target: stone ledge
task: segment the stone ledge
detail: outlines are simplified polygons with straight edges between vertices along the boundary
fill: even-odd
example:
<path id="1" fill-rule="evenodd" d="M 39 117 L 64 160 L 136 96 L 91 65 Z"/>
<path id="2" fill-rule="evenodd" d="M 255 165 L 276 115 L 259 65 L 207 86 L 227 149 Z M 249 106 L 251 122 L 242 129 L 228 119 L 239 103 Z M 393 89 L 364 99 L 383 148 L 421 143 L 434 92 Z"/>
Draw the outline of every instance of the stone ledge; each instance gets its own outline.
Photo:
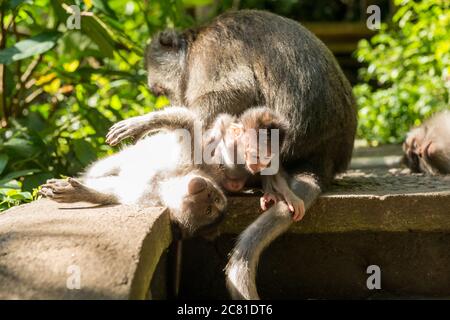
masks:
<path id="1" fill-rule="evenodd" d="M 366 171 L 352 170 L 338 177 L 328 192 L 322 195 L 308 212 L 302 222 L 294 224 L 288 232 L 293 233 L 324 233 L 366 231 L 383 231 L 392 232 L 415 231 L 431 232 L 450 231 L 450 176 L 427 176 L 419 174 L 408 174 L 399 169 L 375 169 Z M 221 227 L 221 233 L 238 234 L 259 215 L 259 199 L 253 193 L 230 198 L 229 215 Z"/>
<path id="2" fill-rule="evenodd" d="M 40 200 L 34 203 L 14 208 L 0 215 L 0 299 L 142 299 L 151 297 L 149 286 L 157 264 L 162 254 L 171 242 L 169 215 L 163 208 L 149 208 L 143 209 L 125 206 L 95 206 L 84 204 L 59 204 L 46 200 Z M 450 176 L 428 176 L 408 173 L 400 169 L 373 168 L 362 171 L 353 169 L 338 177 L 328 192 L 322 195 L 308 212 L 303 221 L 292 226 L 285 238 L 304 238 L 313 237 L 311 245 L 321 239 L 333 250 L 338 250 L 325 239 L 340 238 L 351 253 L 353 241 L 365 242 L 345 259 L 352 261 L 359 255 L 365 256 L 376 249 L 370 239 L 388 234 L 398 240 L 384 243 L 381 252 L 392 252 L 404 258 L 405 236 L 414 235 L 409 241 L 420 243 L 426 235 L 437 234 L 439 238 L 429 240 L 430 245 L 422 250 L 426 254 L 444 248 L 439 246 L 441 234 L 450 234 Z M 258 216 L 259 194 L 249 193 L 229 198 L 229 214 L 220 228 L 225 243 L 221 262 L 214 262 L 219 268 L 210 280 L 223 286 L 223 267 L 228 253 L 234 242 L 234 237 L 247 227 Z M 197 261 L 209 261 L 214 252 L 204 252 L 193 246 L 186 264 L 194 269 L 188 273 L 193 282 L 211 269 L 202 270 Z M 81 290 L 67 290 L 66 283 L 68 277 L 67 268 L 72 265 L 80 266 L 81 272 Z M 326 248 L 295 249 L 282 240 L 277 241 L 297 255 L 304 251 L 312 253 Z M 275 266 L 266 269 L 262 263 L 262 283 L 267 282 L 266 286 L 271 285 L 272 276 L 263 276 Z M 189 283 L 191 290 L 185 297 L 198 297 L 196 284 Z M 386 265 L 393 259 L 380 253 L 377 261 Z M 322 287 L 315 282 L 310 283 L 311 292 L 319 292 Z M 341 280 L 342 286 L 353 284 L 346 275 Z M 446 287 L 430 291 L 434 294 L 448 291 Z M 424 258 L 422 262 L 423 271 L 431 267 Z M 286 288 L 296 277 L 278 280 L 287 281 Z M 392 275 L 392 288 L 400 287 Z M 436 265 L 445 265 L 448 261 L 443 258 Z M 297 285 L 289 289 L 294 293 L 298 293 Z M 365 270 L 360 269 L 361 279 L 366 276 Z M 439 281 L 443 279 L 442 273 L 436 273 Z M 311 270 L 317 270 L 318 266 L 311 263 Z M 338 263 L 330 258 L 330 267 Z M 400 248 L 390 248 L 397 241 Z M 204 291 L 211 297 L 211 287 Z M 415 276 L 414 267 L 408 275 Z M 273 254 L 269 247 L 267 257 Z M 361 288 L 358 294 L 365 294 Z M 354 296 L 349 290 L 348 297 Z"/>
<path id="3" fill-rule="evenodd" d="M 352 170 L 337 178 L 331 189 L 319 198 L 315 205 L 308 211 L 303 221 L 293 224 L 287 232 L 275 240 L 263 253 L 259 262 L 256 280 L 260 296 L 265 299 L 377 299 L 446 298 L 450 296 L 450 254 L 448 248 L 450 237 L 450 176 L 434 177 L 408 174 L 402 169 L 367 169 L 361 170 Z M 258 216 L 259 198 L 253 194 L 230 198 L 230 214 L 221 227 L 221 235 L 213 244 L 195 238 L 184 243 L 180 291 L 182 299 L 229 299 L 223 271 L 228 261 L 229 254 L 236 242 L 236 237 Z M 381 270 L 381 290 L 369 290 L 366 285 L 368 276 L 366 268 L 370 265 L 378 265 Z"/>
<path id="4" fill-rule="evenodd" d="M 144 299 L 150 297 L 149 287 L 152 276 L 161 255 L 171 242 L 170 222 L 168 212 L 163 208 L 150 208 L 142 209 L 126 206 L 114 206 L 102 207 L 79 203 L 75 204 L 60 204 L 47 200 L 41 200 L 14 208 L 0 215 L 0 299 Z M 66 283 L 70 275 L 68 269 L 70 265 L 79 266 L 81 274 L 81 290 L 68 290 Z"/>

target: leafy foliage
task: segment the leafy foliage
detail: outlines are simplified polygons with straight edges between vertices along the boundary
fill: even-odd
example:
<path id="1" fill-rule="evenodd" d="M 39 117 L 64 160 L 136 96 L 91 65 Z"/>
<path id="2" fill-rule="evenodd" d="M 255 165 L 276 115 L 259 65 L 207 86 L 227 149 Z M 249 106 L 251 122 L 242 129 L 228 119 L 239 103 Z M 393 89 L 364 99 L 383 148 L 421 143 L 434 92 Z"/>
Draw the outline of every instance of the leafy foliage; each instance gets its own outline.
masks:
<path id="1" fill-rule="evenodd" d="M 51 177 L 76 174 L 95 159 L 113 151 L 104 143 L 104 137 L 111 124 L 122 119 L 154 110 L 169 104 L 166 98 L 152 96 L 146 88 L 146 77 L 143 65 L 143 48 L 151 36 L 165 27 L 185 28 L 204 21 L 229 8 L 255 8 L 266 9 L 300 20 L 336 20 L 356 21 L 360 7 L 351 5 L 331 4 L 325 0 L 317 2 L 304 0 L 274 1 L 270 0 L 58 0 L 0 0 L 0 210 L 36 198 L 36 187 Z M 359 135 L 371 142 L 398 142 L 411 124 L 435 111 L 446 107 L 450 98 L 450 9 L 448 0 L 395 0 L 399 8 L 390 25 L 383 25 L 383 29 L 369 41 L 360 41 L 357 58 L 368 66 L 360 71 L 362 83 L 354 88 L 360 107 L 360 120 Z M 66 23 L 72 12 L 71 5 L 77 5 L 81 11 L 81 30 L 69 29 Z M 388 7 L 387 0 L 376 0 L 384 8 Z"/>
<path id="2" fill-rule="evenodd" d="M 49 0 L 11 1 L 0 1 L 2 38 L 0 46 L 0 77 L 4 80 L 0 86 L 0 211 L 12 205 L 32 200 L 36 195 L 35 188 L 51 177 L 76 174 L 96 158 L 111 152 L 110 148 L 104 144 L 104 137 L 109 127 L 115 122 L 124 118 L 144 113 L 168 104 L 167 98 L 152 96 L 146 88 L 146 77 L 143 65 L 143 49 L 152 34 L 165 27 L 188 27 L 194 21 L 185 11 L 198 2 L 190 0 L 186 7 L 181 0 L 124 1 L 90 0 L 81 1 Z M 66 22 L 71 13 L 70 5 L 77 5 L 81 10 L 81 29 L 68 29 Z M 210 1 L 201 0 L 205 5 Z"/>
<path id="3" fill-rule="evenodd" d="M 373 144 L 382 143 L 393 143 L 400 142 L 411 126 L 420 124 L 420 120 L 439 110 L 448 108 L 450 104 L 450 2 L 446 0 L 424 0 L 420 1 L 406 0 L 395 0 L 398 10 L 395 14 L 390 25 L 383 24 L 381 31 L 369 41 L 361 40 L 356 55 L 359 61 L 366 63 L 367 67 L 360 70 L 360 76 L 362 83 L 353 88 L 359 104 L 359 135 Z"/>

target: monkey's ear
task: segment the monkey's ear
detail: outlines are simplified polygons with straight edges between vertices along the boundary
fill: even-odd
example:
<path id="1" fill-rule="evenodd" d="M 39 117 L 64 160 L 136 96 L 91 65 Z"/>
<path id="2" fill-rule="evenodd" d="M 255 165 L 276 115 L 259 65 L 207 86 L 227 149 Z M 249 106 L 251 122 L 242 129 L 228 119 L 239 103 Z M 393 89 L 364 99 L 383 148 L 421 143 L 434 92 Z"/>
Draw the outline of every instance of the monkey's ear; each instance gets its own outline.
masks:
<path id="1" fill-rule="evenodd" d="M 167 29 L 158 34 L 158 41 L 161 46 L 165 48 L 172 49 L 177 49 L 181 48 L 182 40 L 182 39 L 181 35 L 174 30 L 170 29 Z"/>

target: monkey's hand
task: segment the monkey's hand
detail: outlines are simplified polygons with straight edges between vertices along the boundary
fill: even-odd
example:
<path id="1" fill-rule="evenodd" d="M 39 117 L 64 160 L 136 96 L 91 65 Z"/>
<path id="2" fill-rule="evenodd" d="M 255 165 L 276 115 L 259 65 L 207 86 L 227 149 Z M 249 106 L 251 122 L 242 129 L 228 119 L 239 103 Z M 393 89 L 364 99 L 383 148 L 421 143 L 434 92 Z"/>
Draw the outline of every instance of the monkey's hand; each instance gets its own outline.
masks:
<path id="1" fill-rule="evenodd" d="M 148 130 L 147 125 L 149 121 L 149 115 L 144 115 L 120 121 L 112 126 L 106 136 L 106 142 L 112 146 L 117 145 L 121 141 L 127 138 L 131 138 L 135 141 L 139 140 Z"/>
<path id="2" fill-rule="evenodd" d="M 260 206 L 263 211 L 264 211 L 268 210 L 271 206 L 278 202 L 281 198 L 276 194 L 271 192 L 265 192 L 263 196 L 260 199 Z"/>
<path id="3" fill-rule="evenodd" d="M 43 185 L 41 187 L 39 194 L 43 196 L 51 199 L 57 202 L 64 203 L 69 203 L 81 201 L 88 201 L 89 189 L 76 179 L 72 178 L 66 179 L 50 179 Z"/>
<path id="4" fill-rule="evenodd" d="M 288 192 L 283 193 L 283 199 L 287 204 L 289 208 L 289 209 L 293 214 L 293 220 L 296 222 L 300 221 L 304 216 L 305 214 L 305 208 L 304 201 L 300 198 L 295 195 L 290 189 Z"/>

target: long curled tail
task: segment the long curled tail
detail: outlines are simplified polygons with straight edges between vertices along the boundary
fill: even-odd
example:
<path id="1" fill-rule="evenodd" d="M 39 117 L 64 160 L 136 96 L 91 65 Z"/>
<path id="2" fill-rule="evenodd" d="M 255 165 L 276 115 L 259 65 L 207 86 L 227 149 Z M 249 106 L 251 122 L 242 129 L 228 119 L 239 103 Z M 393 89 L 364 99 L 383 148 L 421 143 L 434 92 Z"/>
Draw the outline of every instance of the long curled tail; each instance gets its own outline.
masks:
<path id="1" fill-rule="evenodd" d="M 278 202 L 254 221 L 251 225 L 247 227 L 239 237 L 236 245 L 230 255 L 229 261 L 225 269 L 227 286 L 232 299 L 241 299 L 254 300 L 259 299 L 256 287 L 255 277 L 259 258 L 263 250 L 276 238 L 287 230 L 293 222 L 291 214 L 288 207 L 285 202 Z"/>
<path id="2" fill-rule="evenodd" d="M 229 261 L 225 269 L 227 286 L 231 296 L 234 299 L 245 299 L 252 300 L 259 299 L 255 281 L 257 267 L 260 256 L 262 252 L 271 242 L 288 229 L 293 222 L 292 215 L 287 205 L 284 201 L 280 201 L 273 206 L 254 221 L 251 225 L 247 227 L 239 237 L 236 245 L 230 255 Z M 322 191 L 320 177 L 300 169 L 289 172 L 292 178 L 290 182 L 290 187 L 293 192 L 304 201 L 306 211 L 310 208 Z"/>

